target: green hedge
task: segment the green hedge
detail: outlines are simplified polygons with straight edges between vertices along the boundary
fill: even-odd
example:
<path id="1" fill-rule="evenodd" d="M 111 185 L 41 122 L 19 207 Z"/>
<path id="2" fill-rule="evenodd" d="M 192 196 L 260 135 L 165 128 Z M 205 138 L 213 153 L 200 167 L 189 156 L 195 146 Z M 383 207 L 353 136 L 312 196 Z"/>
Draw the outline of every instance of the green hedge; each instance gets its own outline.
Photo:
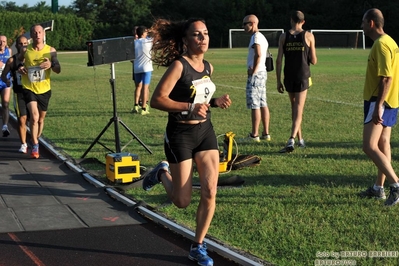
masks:
<path id="1" fill-rule="evenodd" d="M 52 20 L 54 20 L 54 27 L 52 32 L 48 31 L 46 34 L 46 42 L 58 50 L 82 50 L 86 49 L 86 42 L 92 38 L 93 27 L 90 23 L 83 19 L 71 14 L 63 15 L 65 14 L 54 14 L 50 12 L 41 13 L 35 12 L 24 13 L 14 12 L 0 12 L 0 33 L 7 36 L 10 45 L 13 43 L 18 35 L 28 32 L 32 25 Z"/>

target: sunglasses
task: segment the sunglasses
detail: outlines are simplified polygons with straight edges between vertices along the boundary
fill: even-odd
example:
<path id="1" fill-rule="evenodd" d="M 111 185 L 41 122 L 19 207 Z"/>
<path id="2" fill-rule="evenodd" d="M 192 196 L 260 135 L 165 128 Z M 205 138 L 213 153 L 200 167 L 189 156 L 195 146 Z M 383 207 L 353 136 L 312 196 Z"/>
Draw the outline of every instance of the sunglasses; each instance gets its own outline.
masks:
<path id="1" fill-rule="evenodd" d="M 248 24 L 253 23 L 251 22 L 243 22 L 242 25 L 245 26 Z"/>

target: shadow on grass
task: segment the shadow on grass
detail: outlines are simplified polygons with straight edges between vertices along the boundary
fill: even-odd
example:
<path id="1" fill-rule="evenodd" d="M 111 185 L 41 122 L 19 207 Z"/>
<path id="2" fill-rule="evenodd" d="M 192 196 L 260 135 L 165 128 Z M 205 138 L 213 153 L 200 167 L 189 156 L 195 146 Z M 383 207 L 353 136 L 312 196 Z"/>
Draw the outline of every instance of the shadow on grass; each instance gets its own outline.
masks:
<path id="1" fill-rule="evenodd" d="M 245 178 L 245 186 L 266 186 L 281 187 L 296 186 L 303 187 L 312 185 L 316 185 L 322 187 L 331 187 L 352 186 L 361 187 L 370 185 L 374 181 L 375 177 L 371 176 L 367 177 L 361 176 L 351 176 L 333 175 L 329 176 L 313 175 L 264 175 L 260 176 L 256 176 Z"/>

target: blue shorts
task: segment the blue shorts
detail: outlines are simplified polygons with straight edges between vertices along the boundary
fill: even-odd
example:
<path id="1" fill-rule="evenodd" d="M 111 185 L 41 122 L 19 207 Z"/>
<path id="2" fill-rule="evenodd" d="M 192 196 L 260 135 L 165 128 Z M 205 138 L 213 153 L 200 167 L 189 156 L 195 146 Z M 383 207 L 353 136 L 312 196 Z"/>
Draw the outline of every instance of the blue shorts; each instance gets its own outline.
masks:
<path id="1" fill-rule="evenodd" d="M 246 104 L 248 109 L 258 109 L 261 107 L 267 107 L 266 88 L 266 80 L 267 76 L 266 71 L 261 71 L 252 76 L 248 76 L 246 87 Z"/>
<path id="2" fill-rule="evenodd" d="M 152 72 L 144 72 L 142 73 L 134 73 L 134 79 L 135 83 L 143 83 L 145 85 L 149 85 L 151 80 Z"/>
<path id="3" fill-rule="evenodd" d="M 10 86 L 6 86 L 8 85 L 0 79 L 0 91 L 4 89 L 9 87 Z M 7 75 L 7 79 L 10 79 L 11 77 L 9 72 Z"/>
<path id="4" fill-rule="evenodd" d="M 383 113 L 382 117 L 383 121 L 382 125 L 384 126 L 391 127 L 395 125 L 397 121 L 398 109 L 399 108 L 391 108 L 387 106 L 383 105 Z M 372 101 L 364 101 L 364 124 L 366 124 L 372 121 L 372 115 L 374 111 L 376 102 Z"/>

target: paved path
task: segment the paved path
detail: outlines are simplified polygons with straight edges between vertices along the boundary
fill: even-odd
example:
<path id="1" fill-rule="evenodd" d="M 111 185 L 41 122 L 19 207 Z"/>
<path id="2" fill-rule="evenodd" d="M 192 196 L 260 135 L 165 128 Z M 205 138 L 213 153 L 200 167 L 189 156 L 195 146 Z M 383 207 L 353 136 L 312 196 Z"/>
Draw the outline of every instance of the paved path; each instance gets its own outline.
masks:
<path id="1" fill-rule="evenodd" d="M 74 171 L 65 163 L 41 146 L 39 159 L 31 159 L 29 154 L 17 153 L 20 146 L 15 123 L 11 121 L 11 135 L 5 138 L 0 135 L 0 266 L 14 266 L 45 265 L 49 266 L 132 265 L 197 265 L 187 258 L 190 239 L 174 232 L 140 214 L 137 210 L 108 196 L 104 188 L 94 186 L 85 179 L 81 173 Z M 235 260 L 222 249 L 222 253 L 215 248 L 209 253 L 217 265 L 262 265 L 250 260 Z"/>

